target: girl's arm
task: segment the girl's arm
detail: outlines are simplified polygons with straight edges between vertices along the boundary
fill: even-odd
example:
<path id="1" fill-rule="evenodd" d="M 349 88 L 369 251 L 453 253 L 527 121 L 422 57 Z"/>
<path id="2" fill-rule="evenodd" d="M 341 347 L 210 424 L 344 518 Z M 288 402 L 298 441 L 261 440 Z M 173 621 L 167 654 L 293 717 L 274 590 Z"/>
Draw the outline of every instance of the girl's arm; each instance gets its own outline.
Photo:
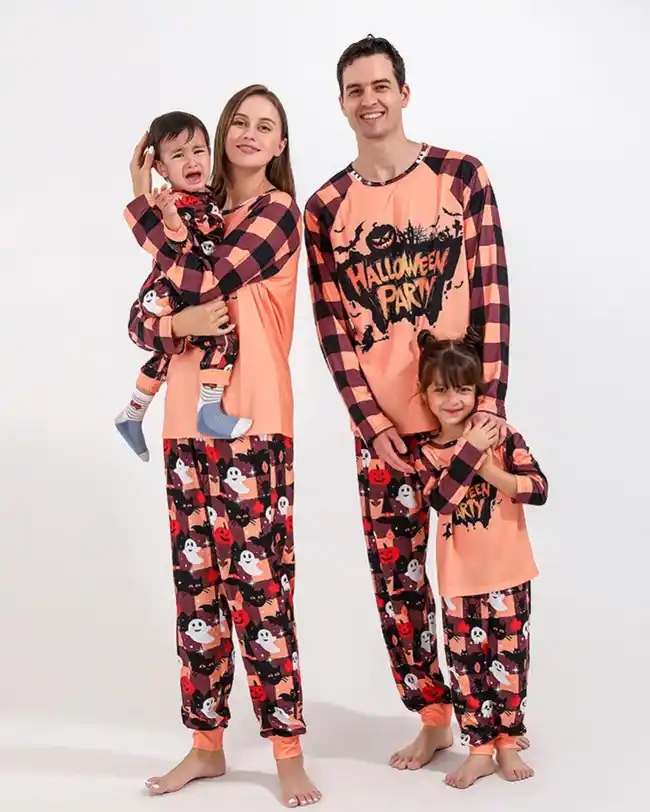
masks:
<path id="1" fill-rule="evenodd" d="M 548 487 L 548 482 L 535 459 L 530 452 L 521 434 L 509 430 L 505 445 L 505 452 L 504 456 L 507 470 L 503 470 L 494 465 L 490 454 L 479 471 L 481 476 L 500 491 L 518 503 L 542 506 L 547 501 Z"/>
<path id="2" fill-rule="evenodd" d="M 458 449 L 452 458 L 448 468 L 442 469 L 437 468 L 434 453 L 430 445 L 423 444 L 416 455 L 415 466 L 423 485 L 425 498 L 431 507 L 440 515 L 448 515 L 454 512 L 464 497 L 486 455 L 465 438 L 458 440 Z"/>

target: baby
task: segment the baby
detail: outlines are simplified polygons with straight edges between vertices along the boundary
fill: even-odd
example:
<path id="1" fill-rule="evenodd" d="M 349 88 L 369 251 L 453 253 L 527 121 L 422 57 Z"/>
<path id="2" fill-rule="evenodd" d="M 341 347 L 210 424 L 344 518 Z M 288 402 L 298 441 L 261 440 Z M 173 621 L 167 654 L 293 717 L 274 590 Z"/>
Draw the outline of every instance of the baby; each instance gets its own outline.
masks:
<path id="1" fill-rule="evenodd" d="M 208 185 L 210 169 L 210 153 L 209 138 L 205 125 L 195 116 L 181 112 L 171 112 L 155 118 L 149 129 L 148 149 L 154 152 L 156 171 L 171 185 L 171 193 L 163 198 L 173 205 L 165 205 L 162 213 L 169 241 L 174 250 L 182 250 L 189 240 L 208 257 L 223 239 L 224 225 L 219 207 Z M 196 429 L 205 436 L 232 440 L 246 433 L 252 425 L 251 419 L 234 417 L 224 413 L 221 403 L 224 390 L 228 384 L 238 351 L 238 339 L 235 331 L 215 337 L 192 337 L 189 343 L 203 351 L 200 367 L 200 392 Z M 149 461 L 149 453 L 143 433 L 143 419 L 155 395 L 166 380 L 170 359 L 166 353 L 155 353 L 143 366 L 136 382 L 136 388 L 128 404 L 115 420 L 116 427 L 126 442 L 141 459 Z M 158 317 L 174 314 L 188 305 L 158 265 L 154 262 L 154 268 L 140 292 L 140 301 L 147 312 Z"/>

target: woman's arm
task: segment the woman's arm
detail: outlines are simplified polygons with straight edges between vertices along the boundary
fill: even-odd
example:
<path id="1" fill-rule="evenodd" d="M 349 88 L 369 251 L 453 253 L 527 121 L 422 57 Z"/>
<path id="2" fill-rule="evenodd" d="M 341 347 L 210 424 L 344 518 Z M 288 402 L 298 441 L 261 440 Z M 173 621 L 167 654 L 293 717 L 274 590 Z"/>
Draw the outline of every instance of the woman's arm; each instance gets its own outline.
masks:
<path id="1" fill-rule="evenodd" d="M 299 250 L 301 237 L 300 214 L 295 201 L 287 194 L 273 191 L 259 198 L 251 207 L 241 222 L 226 235 L 222 243 L 216 246 L 211 256 L 205 256 L 197 245 L 180 253 L 169 242 L 161 217 L 150 205 L 147 195 L 142 194 L 130 203 L 124 215 L 138 243 L 152 255 L 183 300 L 189 304 L 200 304 L 232 293 L 249 283 L 271 277 L 277 273 L 291 256 Z"/>

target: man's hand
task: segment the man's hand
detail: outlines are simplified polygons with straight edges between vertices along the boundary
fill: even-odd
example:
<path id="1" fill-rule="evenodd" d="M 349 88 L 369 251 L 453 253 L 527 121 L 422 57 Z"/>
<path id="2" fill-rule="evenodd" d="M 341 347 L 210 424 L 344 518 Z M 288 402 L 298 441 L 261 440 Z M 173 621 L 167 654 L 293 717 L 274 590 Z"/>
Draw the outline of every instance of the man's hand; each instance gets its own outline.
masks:
<path id="1" fill-rule="evenodd" d="M 403 473 L 407 474 L 414 473 L 414 468 L 401 458 L 398 454 L 407 454 L 407 449 L 406 445 L 395 428 L 392 427 L 378 434 L 373 443 L 373 448 L 374 454 L 393 468 Z"/>
<path id="2" fill-rule="evenodd" d="M 154 161 L 154 149 L 146 147 L 149 134 L 145 133 L 136 146 L 130 164 L 130 172 L 132 181 L 133 193 L 135 198 L 151 192 L 152 184 L 152 169 Z"/>
<path id="3" fill-rule="evenodd" d="M 479 426 L 491 423 L 497 429 L 498 435 L 497 439 L 494 445 L 497 446 L 501 445 L 507 439 L 507 423 L 505 419 L 493 414 L 479 411 L 469 417 L 467 427 Z"/>
<path id="4" fill-rule="evenodd" d="M 153 204 L 160 210 L 164 223 L 168 230 L 176 232 L 183 226 L 183 222 L 178 212 L 176 205 L 176 200 L 180 197 L 179 193 L 173 192 L 170 186 L 165 186 L 160 189 L 154 189 L 151 196 Z"/>

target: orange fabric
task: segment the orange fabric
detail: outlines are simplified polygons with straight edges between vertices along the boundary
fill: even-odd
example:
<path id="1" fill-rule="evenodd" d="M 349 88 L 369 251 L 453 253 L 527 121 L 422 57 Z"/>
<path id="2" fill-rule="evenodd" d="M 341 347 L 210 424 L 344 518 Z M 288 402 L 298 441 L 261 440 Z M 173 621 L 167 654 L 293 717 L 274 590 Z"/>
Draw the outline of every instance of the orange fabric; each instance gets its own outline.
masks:
<path id="1" fill-rule="evenodd" d="M 300 737 L 296 736 L 288 738 L 286 737 L 273 736 L 269 738 L 273 746 L 273 752 L 275 760 L 280 760 L 298 757 L 302 755 L 302 750 L 300 741 Z"/>
<path id="2" fill-rule="evenodd" d="M 211 384 L 215 385 L 228 386 L 232 375 L 231 371 L 211 369 L 209 370 L 200 370 L 200 382 L 203 384 Z"/>
<path id="3" fill-rule="evenodd" d="M 293 331 L 299 252 L 296 252 L 276 275 L 266 280 L 254 281 L 242 287 L 228 301 L 230 321 L 236 325 L 240 342 L 238 358 L 223 398 L 224 411 L 231 415 L 245 415 L 253 420 L 249 435 L 280 434 L 293 437 L 293 399 L 289 360 Z M 196 414 L 199 395 L 201 350 L 188 345 L 182 354 L 172 356 L 168 375 L 163 437 L 173 439 L 200 437 L 196 429 Z M 248 208 L 244 206 L 224 216 L 226 236 L 248 214 Z"/>
<path id="4" fill-rule="evenodd" d="M 162 382 L 159 381 L 140 373 L 136 382 L 136 388 L 142 392 L 149 395 L 154 395 L 162 388 Z"/>
<path id="5" fill-rule="evenodd" d="M 217 751 L 223 749 L 223 744 L 224 728 L 220 727 L 209 731 L 205 731 L 195 730 L 193 734 L 193 748 L 198 750 Z"/>
<path id="6" fill-rule="evenodd" d="M 439 515 L 437 528 L 436 553 L 439 593 L 448 598 L 486 594 L 527 582 L 536 577 L 538 573 L 526 525 L 523 505 L 515 502 L 483 481 L 470 486 L 453 515 Z M 426 450 L 427 457 L 440 470 L 448 467 L 452 456 L 457 450 L 457 444 L 443 448 L 429 443 Z M 494 462 L 506 471 L 503 445 L 493 451 Z"/>
<path id="7" fill-rule="evenodd" d="M 493 741 L 482 745 L 470 747 L 470 755 L 480 755 L 493 756 L 495 749 L 495 742 Z"/>
<path id="8" fill-rule="evenodd" d="M 452 706 L 449 704 L 433 704 L 427 706 L 419 712 L 424 726 L 432 726 L 449 727 L 451 723 L 452 713 Z"/>

